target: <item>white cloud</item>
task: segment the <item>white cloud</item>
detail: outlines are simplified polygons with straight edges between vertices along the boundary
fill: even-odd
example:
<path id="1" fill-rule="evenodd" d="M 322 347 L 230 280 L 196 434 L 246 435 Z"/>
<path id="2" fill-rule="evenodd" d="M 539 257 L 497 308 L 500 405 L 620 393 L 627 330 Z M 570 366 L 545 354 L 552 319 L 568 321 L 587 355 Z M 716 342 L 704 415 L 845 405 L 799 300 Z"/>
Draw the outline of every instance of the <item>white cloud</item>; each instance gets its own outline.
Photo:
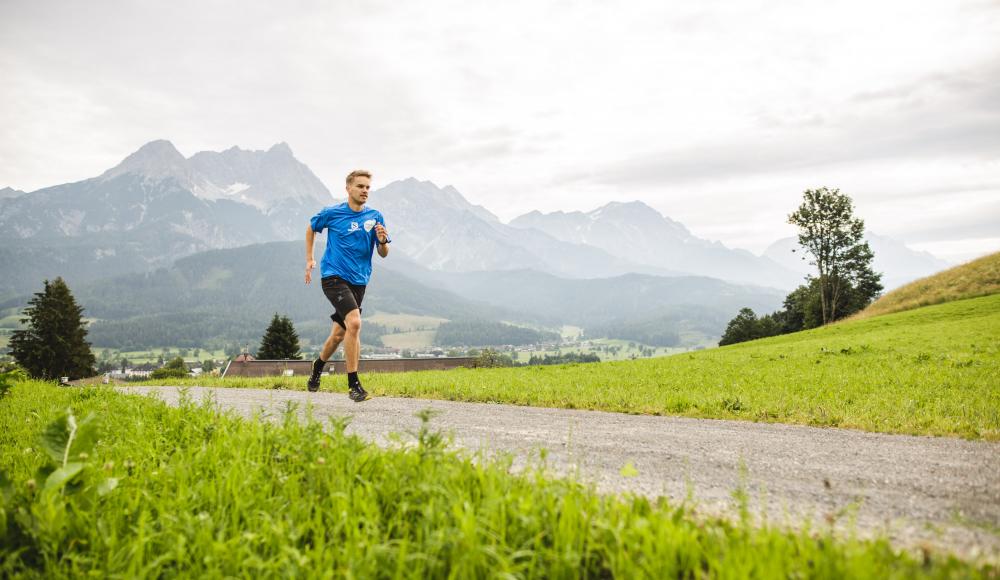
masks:
<path id="1" fill-rule="evenodd" d="M 147 141 L 166 137 L 187 155 L 203 149 L 262 148 L 284 140 L 335 192 L 347 170 L 367 166 L 379 182 L 412 176 L 458 187 L 467 197 L 508 219 L 532 209 L 589 210 L 611 199 L 641 199 L 702 235 L 758 251 L 790 230 L 784 222 L 806 187 L 836 186 L 855 197 L 859 212 L 875 231 L 926 244 L 964 239 L 970 216 L 993 213 L 1000 195 L 1000 10 L 995 2 L 794 2 L 610 3 L 593 1 L 471 2 L 429 0 L 421 3 L 365 2 L 178 2 L 163 4 L 109 2 L 4 2 L 0 9 L 0 184 L 28 190 L 96 175 Z M 988 238 L 1000 235 L 986 224 L 975 235 Z"/>

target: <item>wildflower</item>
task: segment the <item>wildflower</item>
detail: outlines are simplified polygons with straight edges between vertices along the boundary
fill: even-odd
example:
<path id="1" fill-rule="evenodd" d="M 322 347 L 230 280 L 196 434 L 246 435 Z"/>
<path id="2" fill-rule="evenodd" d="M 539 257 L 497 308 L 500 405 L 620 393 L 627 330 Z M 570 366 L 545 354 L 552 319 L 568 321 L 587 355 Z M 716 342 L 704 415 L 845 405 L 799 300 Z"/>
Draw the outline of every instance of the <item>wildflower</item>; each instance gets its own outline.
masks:
<path id="1" fill-rule="evenodd" d="M 26 481 L 26 486 L 29 492 L 34 492 L 37 486 L 36 482 L 34 479 L 30 479 Z"/>

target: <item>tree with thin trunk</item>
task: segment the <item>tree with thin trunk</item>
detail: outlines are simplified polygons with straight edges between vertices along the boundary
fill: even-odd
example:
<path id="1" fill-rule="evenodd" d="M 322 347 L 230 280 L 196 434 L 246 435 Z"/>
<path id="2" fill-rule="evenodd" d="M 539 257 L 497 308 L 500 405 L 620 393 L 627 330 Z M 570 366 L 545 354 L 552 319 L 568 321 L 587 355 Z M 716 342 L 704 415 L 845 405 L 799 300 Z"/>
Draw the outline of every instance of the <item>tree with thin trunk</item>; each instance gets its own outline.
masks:
<path id="1" fill-rule="evenodd" d="M 35 294 L 23 312 L 22 322 L 26 327 L 13 333 L 10 342 L 13 358 L 34 378 L 49 380 L 65 376 L 74 379 L 94 376 L 96 361 L 86 337 L 87 331 L 82 315 L 83 308 L 78 305 L 63 279 L 58 277 L 53 282 L 45 280 L 43 291 Z"/>
<path id="2" fill-rule="evenodd" d="M 289 359 L 298 360 L 302 358 L 297 334 L 290 319 L 286 316 L 279 316 L 276 312 L 262 339 L 261 345 L 256 358 L 267 360 L 278 360 Z"/>
<path id="3" fill-rule="evenodd" d="M 864 221 L 853 216 L 853 204 L 851 198 L 835 189 L 831 190 L 825 187 L 815 190 L 806 190 L 803 195 L 803 204 L 787 218 L 789 223 L 799 227 L 798 241 L 800 245 L 811 257 L 810 265 L 816 265 L 823 325 L 839 318 L 838 305 L 842 303 L 845 295 L 857 287 L 864 287 L 873 297 L 883 289 L 880 283 L 881 274 L 874 272 L 871 267 L 873 253 L 864 238 Z"/>

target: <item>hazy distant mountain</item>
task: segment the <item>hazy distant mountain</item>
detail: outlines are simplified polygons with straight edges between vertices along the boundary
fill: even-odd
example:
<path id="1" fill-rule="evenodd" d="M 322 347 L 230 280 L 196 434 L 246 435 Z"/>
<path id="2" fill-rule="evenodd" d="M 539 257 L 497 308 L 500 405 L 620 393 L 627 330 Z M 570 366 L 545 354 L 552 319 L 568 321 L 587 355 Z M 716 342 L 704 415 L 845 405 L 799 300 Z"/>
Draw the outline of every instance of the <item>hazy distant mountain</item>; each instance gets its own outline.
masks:
<path id="1" fill-rule="evenodd" d="M 309 216 L 334 199 L 310 169 L 296 160 L 286 143 L 279 144 L 266 151 L 245 151 L 234 147 L 221 153 L 201 152 L 186 160 L 168 140 L 150 142 L 98 177 L 30 192 L 14 198 L 0 200 L 0 237 L 5 251 L 0 252 L 0 271 L 5 281 L 0 282 L 0 296 L 37 287 L 45 276 L 64 275 L 73 283 L 119 273 L 124 269 L 147 269 L 171 263 L 174 259 L 204 250 L 301 237 Z M 69 253 L 73 263 L 59 265 Z"/>
<path id="2" fill-rule="evenodd" d="M 5 188 L 0 189 L 0 199 L 3 199 L 17 197 L 25 193 L 25 192 L 8 187 L 3 187 Z"/>
<path id="3" fill-rule="evenodd" d="M 545 232 L 563 241 L 589 245 L 603 250 L 619 259 L 625 259 L 661 269 L 771 287 L 790 288 L 802 277 L 769 259 L 758 257 L 744 250 L 730 249 L 717 242 L 711 242 L 694 236 L 681 224 L 666 217 L 642 202 L 636 201 L 628 203 L 613 202 L 590 212 L 555 212 L 546 214 L 536 211 L 520 216 L 509 223 L 515 228 L 531 228 Z"/>
<path id="4" fill-rule="evenodd" d="M 656 344 L 692 346 L 718 337 L 734 314 L 745 305 L 763 313 L 776 309 L 784 296 L 781 291 L 757 287 L 743 287 L 704 277 L 663 277 L 635 274 L 602 279 L 567 279 L 531 270 L 462 272 L 431 271 L 395 252 L 387 260 L 375 259 L 373 278 L 365 299 L 366 315 L 377 311 L 430 315 L 455 320 L 482 319 L 552 327 L 569 324 L 584 327 L 592 337 L 606 331 L 626 340 L 646 340 Z M 313 336 L 329 329 L 329 306 L 318 285 L 303 285 L 300 241 L 249 245 L 234 249 L 206 251 L 177 260 L 173 265 L 150 272 L 128 274 L 71 286 L 87 317 L 101 319 L 93 327 L 92 338 L 97 346 L 151 346 L 166 345 L 205 346 L 210 342 L 255 342 L 275 311 L 292 317 L 299 331 Z M 27 294 L 0 303 L 0 309 L 24 306 Z M 680 341 L 661 341 L 684 334 Z M 317 257 L 324 250 L 319 243 Z"/>
<path id="5" fill-rule="evenodd" d="M 471 205 L 454 187 L 441 188 L 430 182 L 411 179 L 393 182 L 372 193 L 368 203 L 385 215 L 395 249 L 428 269 L 446 271 L 495 271 L 529 269 L 572 278 L 589 278 L 619 275 L 630 272 L 669 274 L 669 270 L 651 266 L 614 256 L 598 248 L 559 240 L 542 231 L 517 229 L 503 224 L 492 214 L 480 206 Z"/>
<path id="6" fill-rule="evenodd" d="M 887 291 L 919 278 L 924 277 L 948 268 L 953 265 L 926 252 L 912 250 L 897 240 L 866 231 L 865 236 L 874 254 L 873 266 L 876 271 L 883 273 L 883 285 Z M 814 267 L 809 264 L 809 258 L 801 249 L 796 238 L 788 237 L 776 241 L 765 250 L 764 255 L 779 263 L 804 275 L 815 273 Z"/>
<path id="7" fill-rule="evenodd" d="M 498 306 L 513 307 L 543 324 L 570 324 L 587 327 L 633 318 L 668 307 L 699 309 L 705 307 L 716 311 L 725 318 L 716 330 L 720 335 L 726 323 L 741 307 L 750 307 L 759 312 L 776 310 L 785 296 L 780 290 L 755 286 L 742 286 L 707 277 L 687 276 L 668 277 L 639 274 L 627 274 L 615 277 L 594 279 L 568 279 L 530 270 L 463 272 L 432 272 L 402 264 L 393 264 L 407 276 L 430 286 L 442 288 L 464 297 Z"/>
<path id="8" fill-rule="evenodd" d="M 203 252 L 177 260 L 173 265 L 150 272 L 129 274 L 98 282 L 84 283 L 72 288 L 78 303 L 86 309 L 85 316 L 101 319 L 93 325 L 92 338 L 96 346 L 112 346 L 124 336 L 133 336 L 131 343 L 145 347 L 169 344 L 192 346 L 204 345 L 208 342 L 257 342 L 274 312 L 289 316 L 301 333 L 329 332 L 331 310 L 317 280 L 307 287 L 303 280 L 302 244 L 298 242 L 273 242 L 232 249 Z M 429 287 L 389 267 L 392 261 L 376 258 L 372 280 L 364 302 L 365 315 L 380 311 L 440 316 L 451 319 L 529 320 L 514 309 L 491 306 L 439 289 Z M 23 306 L 28 296 L 0 303 L 0 308 Z M 316 249 L 318 257 L 324 249 L 321 242 Z"/>

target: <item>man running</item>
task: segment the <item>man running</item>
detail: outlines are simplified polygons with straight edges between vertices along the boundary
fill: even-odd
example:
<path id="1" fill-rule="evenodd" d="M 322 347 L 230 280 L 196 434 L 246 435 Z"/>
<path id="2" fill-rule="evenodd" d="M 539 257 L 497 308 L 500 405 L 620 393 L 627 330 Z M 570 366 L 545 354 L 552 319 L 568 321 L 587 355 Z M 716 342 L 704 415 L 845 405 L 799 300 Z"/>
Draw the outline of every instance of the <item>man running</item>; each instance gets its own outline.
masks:
<path id="1" fill-rule="evenodd" d="M 305 283 L 309 284 L 316 264 L 313 255 L 315 234 L 327 230 L 327 244 L 321 263 L 322 290 L 336 311 L 330 316 L 334 323 L 317 360 L 313 361 L 311 378 L 307 381 L 308 390 L 314 392 L 319 389 L 321 371 L 343 341 L 348 375 L 349 398 L 356 402 L 364 401 L 368 394 L 363 388 L 358 377 L 360 351 L 361 305 L 371 273 L 373 249 L 383 258 L 388 256 L 390 241 L 381 212 L 365 206 L 369 195 L 371 174 L 363 170 L 355 170 L 346 177 L 347 202 L 324 208 L 312 218 L 306 232 L 306 260 Z"/>

